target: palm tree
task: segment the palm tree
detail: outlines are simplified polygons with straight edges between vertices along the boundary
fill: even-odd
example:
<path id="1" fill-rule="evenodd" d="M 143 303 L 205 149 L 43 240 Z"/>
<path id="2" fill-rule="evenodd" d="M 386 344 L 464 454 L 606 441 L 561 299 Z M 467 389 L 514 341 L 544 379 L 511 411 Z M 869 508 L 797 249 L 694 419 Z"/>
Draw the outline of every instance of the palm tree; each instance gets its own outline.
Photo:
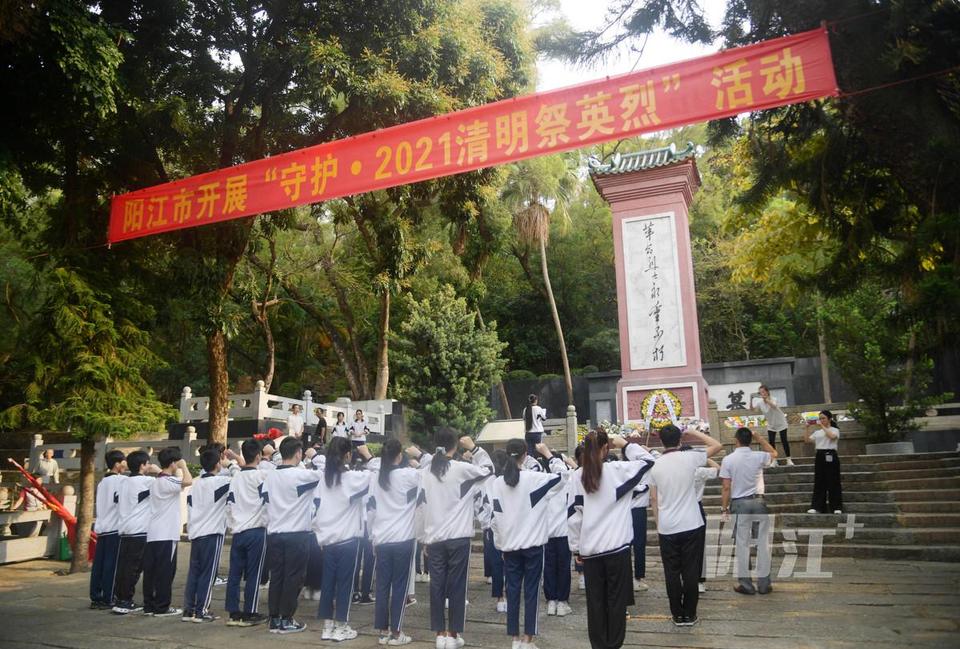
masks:
<path id="1" fill-rule="evenodd" d="M 563 332 L 549 276 L 546 251 L 549 238 L 551 218 L 559 219 L 562 225 L 566 225 L 569 218 L 567 207 L 579 188 L 579 181 L 570 157 L 559 155 L 530 159 L 512 165 L 501 193 L 501 199 L 511 212 L 518 242 L 513 251 L 532 286 L 547 297 L 558 339 L 568 400 L 568 404 L 573 404 L 572 380 Z M 529 255 L 532 248 L 539 248 L 542 286 L 537 283 L 529 266 Z"/>

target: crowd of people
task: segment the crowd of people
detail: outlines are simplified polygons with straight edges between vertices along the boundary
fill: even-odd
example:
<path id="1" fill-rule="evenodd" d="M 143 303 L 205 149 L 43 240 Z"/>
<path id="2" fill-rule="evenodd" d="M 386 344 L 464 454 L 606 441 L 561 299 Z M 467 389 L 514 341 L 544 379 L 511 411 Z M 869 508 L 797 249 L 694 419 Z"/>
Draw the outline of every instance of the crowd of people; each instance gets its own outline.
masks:
<path id="1" fill-rule="evenodd" d="M 779 455 L 768 440 L 743 427 L 736 432 L 737 448 L 718 465 L 710 459 L 723 448 L 705 433 L 667 425 L 658 431 L 662 449 L 650 450 L 638 438 L 591 431 L 572 457 L 552 452 L 542 441 L 543 410 L 531 399 L 525 439 L 512 439 L 504 449 L 488 453 L 468 437 L 440 430 L 431 453 L 387 438 L 378 457 L 372 458 L 364 441 L 367 428 L 359 411 L 352 427 L 339 418 L 323 448 L 304 447 L 303 428 L 279 441 L 247 439 L 237 454 L 214 443 L 201 450 L 202 473 L 194 480 L 177 447 L 160 450 L 156 466 L 145 452 L 107 452 L 108 474 L 97 487 L 95 530 L 99 537 L 90 584 L 91 608 L 208 623 L 218 619 L 210 606 L 226 534 L 232 532 L 225 600 L 228 627 L 266 624 L 272 634 L 297 633 L 307 626 L 295 618 L 303 591 L 317 604 L 323 640 L 342 641 L 358 637 L 349 620 L 352 603 L 373 603 L 380 645 L 401 646 L 412 640 L 403 627 L 404 608 L 412 602 L 414 573 L 429 573 L 430 626 L 438 649 L 458 649 L 464 645 L 469 560 L 476 522 L 483 531 L 484 565 L 496 611 L 504 614 L 513 649 L 536 649 L 542 591 L 548 617 L 570 614 L 571 567 L 582 573 L 589 642 L 594 649 L 619 648 L 625 641 L 627 612 L 636 591 L 645 589 L 647 510 L 653 508 L 672 622 L 679 627 L 697 625 L 699 593 L 703 591 L 706 517 L 701 501 L 707 480 L 721 478 L 723 516 L 734 515 L 737 546 L 736 591 L 745 595 L 772 593 L 766 509 L 759 486 L 763 472 Z M 839 484 L 835 449 L 838 433 L 825 412 L 826 424 L 808 436 L 817 443 L 817 495 L 839 509 Z M 189 566 L 182 606 L 174 606 L 172 589 L 181 529 L 181 491 L 188 487 Z M 756 584 L 751 580 L 750 543 L 757 544 Z M 261 583 L 268 582 L 266 615 L 259 610 Z M 135 589 L 142 576 L 142 605 L 134 604 Z"/>

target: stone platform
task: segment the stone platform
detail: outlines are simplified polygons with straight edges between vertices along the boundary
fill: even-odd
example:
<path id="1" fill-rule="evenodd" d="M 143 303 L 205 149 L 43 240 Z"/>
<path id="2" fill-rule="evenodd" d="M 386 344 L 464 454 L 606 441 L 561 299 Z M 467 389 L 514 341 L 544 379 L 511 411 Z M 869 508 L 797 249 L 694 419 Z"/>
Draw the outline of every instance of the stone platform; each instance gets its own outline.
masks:
<path id="1" fill-rule="evenodd" d="M 730 577 L 708 581 L 708 592 L 701 596 L 699 626 L 683 630 L 671 626 L 658 555 L 647 556 L 649 592 L 637 594 L 637 605 L 631 608 L 626 647 L 692 647 L 706 649 L 850 648 L 867 646 L 877 649 L 956 647 L 960 625 L 960 564 L 847 558 L 823 558 L 822 570 L 832 572 L 832 577 L 817 579 L 784 579 L 774 583 L 774 592 L 766 596 L 742 596 L 732 592 Z M 65 649 L 199 648 L 262 649 L 269 647 L 314 647 L 334 644 L 321 642 L 315 603 L 302 601 L 298 617 L 310 627 L 304 633 L 287 636 L 270 635 L 263 626 L 250 629 L 227 628 L 221 620 L 205 625 L 183 623 L 177 618 L 119 617 L 107 612 L 87 610 L 87 575 L 57 576 L 52 573 L 66 564 L 47 561 L 35 561 L 0 567 L 0 647 L 22 649 L 58 648 Z M 481 573 L 480 556 L 473 554 L 466 633 L 467 647 L 510 648 L 503 615 L 496 613 Z M 565 618 L 547 617 L 541 606 L 539 648 L 544 649 L 581 649 L 588 646 L 583 597 L 574 584 L 571 602 L 575 613 Z M 433 633 L 428 630 L 429 584 L 417 583 L 418 603 L 407 609 L 403 629 L 415 639 L 410 649 L 433 648 Z M 340 646 L 377 648 L 372 605 L 352 609 L 350 620 L 361 636 Z M 184 542 L 179 549 L 179 567 L 174 589 L 176 605 L 182 596 L 189 546 Z M 217 587 L 212 612 L 223 615 L 224 587 Z M 782 559 L 774 558 L 775 574 Z"/>

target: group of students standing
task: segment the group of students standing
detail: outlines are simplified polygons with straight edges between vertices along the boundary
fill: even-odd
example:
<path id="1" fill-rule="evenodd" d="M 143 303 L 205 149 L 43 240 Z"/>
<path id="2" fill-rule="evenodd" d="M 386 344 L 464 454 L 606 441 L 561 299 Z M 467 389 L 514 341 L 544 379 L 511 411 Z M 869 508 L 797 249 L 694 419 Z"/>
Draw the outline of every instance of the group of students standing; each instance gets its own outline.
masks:
<path id="1" fill-rule="evenodd" d="M 627 609 L 644 577 L 647 506 L 654 508 L 667 592 L 674 625 L 696 625 L 707 522 L 701 502 L 704 482 L 719 473 L 709 458 L 721 449 L 719 442 L 697 431 L 686 431 L 687 440 L 699 446 L 680 445 L 684 433 L 670 424 L 658 432 L 664 449 L 658 456 L 640 444 L 639 436 L 626 438 L 592 430 L 573 458 L 555 454 L 542 443 L 542 430 L 531 430 L 491 456 L 468 437 L 440 430 L 433 454 L 388 438 L 378 459 L 346 438 L 334 435 L 321 453 L 292 435 L 282 440 L 276 456 L 256 439 L 243 442 L 239 456 L 217 444 L 201 451 L 202 476 L 193 481 L 176 447 L 162 450 L 154 467 L 145 452 L 108 452 L 109 473 L 98 485 L 96 530 L 99 536 L 90 587 L 91 608 L 108 608 L 120 615 L 136 612 L 200 623 L 215 621 L 210 605 L 226 531 L 232 531 L 226 599 L 229 626 L 252 626 L 268 621 L 270 633 L 297 633 L 307 627 L 295 618 L 308 565 L 316 563 L 320 574 L 318 616 L 323 621 L 321 640 L 342 641 L 358 636 L 348 624 L 358 560 L 368 538 L 375 557 L 375 623 L 382 645 L 398 646 L 412 642 L 401 626 L 420 545 L 425 547 L 430 578 L 430 623 L 437 649 L 458 649 L 464 645 L 469 561 L 475 521 L 484 529 L 484 553 L 498 612 L 504 612 L 513 649 L 536 649 L 541 581 L 549 615 L 570 614 L 571 559 L 582 570 L 590 644 L 595 649 L 617 649 L 625 640 Z M 755 487 L 759 473 L 777 457 L 768 441 L 737 432 L 741 447 L 757 441 L 764 450 L 750 457 L 732 452 L 718 470 L 724 484 L 724 512 L 760 514 Z M 189 570 L 182 609 L 171 604 L 180 529 L 180 491 L 193 484 L 188 500 Z M 268 616 L 258 612 L 261 577 L 265 568 L 269 574 Z M 770 592 L 769 562 L 760 566 L 759 593 Z M 143 606 L 134 605 L 134 592 L 143 573 Z M 529 419 L 546 417 L 532 401 Z M 737 591 L 749 593 L 753 587 L 741 581 Z"/>

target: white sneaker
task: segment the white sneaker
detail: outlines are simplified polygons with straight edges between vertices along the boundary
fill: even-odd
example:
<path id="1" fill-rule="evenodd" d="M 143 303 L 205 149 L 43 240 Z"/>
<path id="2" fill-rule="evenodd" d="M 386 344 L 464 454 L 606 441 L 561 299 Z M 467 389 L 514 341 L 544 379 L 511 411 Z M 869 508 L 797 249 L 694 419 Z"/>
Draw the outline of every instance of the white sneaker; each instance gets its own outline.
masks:
<path id="1" fill-rule="evenodd" d="M 312 601 L 314 601 L 319 602 L 321 598 L 321 591 L 319 590 L 314 590 L 312 593 Z"/>
<path id="2" fill-rule="evenodd" d="M 334 624 L 332 620 L 325 620 L 323 628 L 321 638 L 323 640 L 332 640 L 332 636 L 334 629 Z"/>
<path id="3" fill-rule="evenodd" d="M 791 467 L 795 466 L 795 465 L 791 458 L 788 457 L 786 460 L 786 466 Z"/>
<path id="4" fill-rule="evenodd" d="M 705 593 L 706 589 L 705 584 L 701 582 L 702 583 L 698 583 L 698 592 L 701 593 Z"/>
<path id="5" fill-rule="evenodd" d="M 422 577 L 422 582 L 425 583 L 429 583 L 430 581 L 430 577 L 429 573 L 424 573 Z"/>
<path id="6" fill-rule="evenodd" d="M 648 586 L 644 579 L 633 579 L 633 587 L 634 591 L 648 591 Z"/>
<path id="7" fill-rule="evenodd" d="M 312 598 L 312 589 L 307 588 L 303 588 L 300 594 L 300 598 L 302 599 L 309 600 Z"/>
<path id="8" fill-rule="evenodd" d="M 383 635 L 379 636 L 378 640 L 378 644 L 383 646 L 387 645 L 388 642 L 390 638 L 389 634 L 385 635 Z"/>
<path id="9" fill-rule="evenodd" d="M 485 583 L 489 585 L 492 585 L 493 581 L 493 579 L 491 576 L 487 576 L 485 579 Z"/>
<path id="10" fill-rule="evenodd" d="M 815 514 L 819 512 L 816 509 L 812 508 L 810 509 L 808 509 L 806 513 L 811 514 Z"/>
<path id="11" fill-rule="evenodd" d="M 555 616 L 557 613 L 557 602 L 552 600 L 547 602 L 547 616 Z"/>
<path id="12" fill-rule="evenodd" d="M 534 643 L 532 642 L 527 643 L 525 642 L 520 645 L 521 649 L 538 649 Z"/>
<path id="13" fill-rule="evenodd" d="M 559 601 L 561 602 L 557 602 L 556 609 L 556 616 L 561 617 L 568 615 L 572 613 L 572 609 L 567 602 Z"/>
<path id="14" fill-rule="evenodd" d="M 841 510 L 837 509 L 839 510 L 834 510 L 834 512 L 832 513 L 839 515 L 843 513 L 842 510 Z"/>
<path id="15" fill-rule="evenodd" d="M 436 640 L 435 649 L 446 649 L 446 644 L 447 636 L 436 635 Z"/>
<path id="16" fill-rule="evenodd" d="M 398 636 L 392 637 L 388 640 L 387 644 L 391 646 L 399 646 L 408 644 L 412 642 L 412 638 L 401 632 Z"/>
<path id="17" fill-rule="evenodd" d="M 342 624 L 344 625 L 335 627 L 331 636 L 331 640 L 338 642 L 355 639 L 358 635 L 357 631 L 353 629 L 347 624 Z"/>
<path id="18" fill-rule="evenodd" d="M 511 649 L 520 649 L 523 643 L 520 639 L 513 639 Z"/>
<path id="19" fill-rule="evenodd" d="M 496 602 L 496 611 L 499 613 L 507 613 L 507 603 L 504 599 Z"/>
<path id="20" fill-rule="evenodd" d="M 582 574 L 579 578 L 579 582 L 578 586 L 579 590 L 585 590 L 585 578 Z"/>
<path id="21" fill-rule="evenodd" d="M 461 649 L 465 643 L 462 634 L 456 637 L 452 637 L 448 636 L 445 639 L 444 649 Z"/>

